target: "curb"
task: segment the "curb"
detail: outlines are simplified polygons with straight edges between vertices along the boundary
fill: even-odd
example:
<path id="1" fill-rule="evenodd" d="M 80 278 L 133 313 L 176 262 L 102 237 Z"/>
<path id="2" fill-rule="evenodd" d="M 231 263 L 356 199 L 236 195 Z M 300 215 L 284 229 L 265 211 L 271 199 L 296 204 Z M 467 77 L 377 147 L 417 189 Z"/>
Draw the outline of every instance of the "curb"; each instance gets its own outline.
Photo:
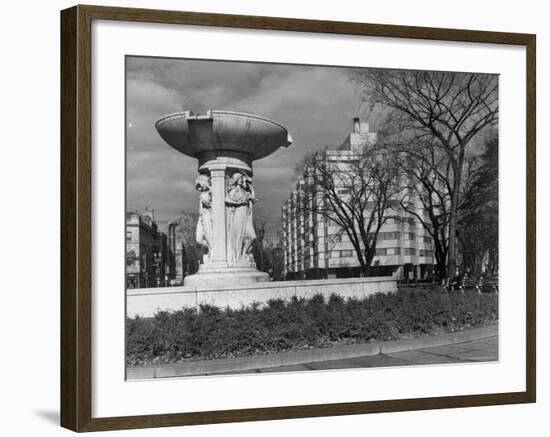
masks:
<path id="1" fill-rule="evenodd" d="M 358 344 L 300 351 L 294 351 L 263 355 L 213 360 L 191 361 L 182 363 L 129 367 L 126 371 L 126 380 L 135 380 L 159 378 L 208 375 L 231 372 L 237 372 L 265 368 L 285 366 L 340 359 L 354 358 L 414 350 L 466 342 L 498 335 L 498 324 L 486 327 L 433 336 L 429 336 L 375 343 Z"/>

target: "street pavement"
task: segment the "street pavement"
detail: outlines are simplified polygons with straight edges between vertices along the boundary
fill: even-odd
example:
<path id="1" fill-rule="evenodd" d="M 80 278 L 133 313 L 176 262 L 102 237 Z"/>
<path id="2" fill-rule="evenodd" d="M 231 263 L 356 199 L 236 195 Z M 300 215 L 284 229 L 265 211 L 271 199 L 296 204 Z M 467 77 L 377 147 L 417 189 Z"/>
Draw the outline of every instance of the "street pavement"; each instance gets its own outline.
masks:
<path id="1" fill-rule="evenodd" d="M 498 360 L 498 336 L 493 336 L 485 338 L 462 343 L 392 353 L 344 359 L 329 360 L 302 364 L 258 369 L 225 373 L 258 373 L 287 372 L 355 368 L 383 367 L 394 366 L 404 366 L 433 364 L 479 362 L 494 361 Z"/>

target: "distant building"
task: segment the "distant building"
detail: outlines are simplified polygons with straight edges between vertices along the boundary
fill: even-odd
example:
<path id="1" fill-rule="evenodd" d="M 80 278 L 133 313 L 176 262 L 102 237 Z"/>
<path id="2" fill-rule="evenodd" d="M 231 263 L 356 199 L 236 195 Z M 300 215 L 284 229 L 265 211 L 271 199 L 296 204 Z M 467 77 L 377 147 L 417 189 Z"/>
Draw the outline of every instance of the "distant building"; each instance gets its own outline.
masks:
<path id="1" fill-rule="evenodd" d="M 275 233 L 264 232 L 264 229 L 256 230 L 257 238 L 254 244 L 252 252 L 256 266 L 259 270 L 268 273 L 271 281 L 280 281 L 284 280 L 284 262 L 282 240 L 282 232 L 278 231 Z"/>
<path id="2" fill-rule="evenodd" d="M 126 282 L 127 288 L 137 288 L 158 287 L 167 285 L 169 278 L 169 263 L 170 255 L 167 236 L 165 233 L 159 231 L 151 210 L 147 210 L 145 214 L 141 214 L 136 212 L 128 212 L 126 215 Z"/>
<path id="3" fill-rule="evenodd" d="M 284 266 L 286 279 L 345 277 L 361 276 L 361 269 L 354 247 L 338 225 L 322 215 L 302 207 L 306 202 L 305 178 L 301 177 L 283 207 L 282 213 Z M 392 203 L 391 215 L 382 227 L 377 237 L 376 254 L 371 266 L 371 274 L 377 276 L 393 276 L 397 278 L 421 279 L 432 274 L 434 261 L 433 252 L 433 240 L 416 219 L 398 207 L 399 202 L 396 198 Z M 324 158 L 345 169 L 345 160 L 351 160 L 366 148 L 376 144 L 377 134 L 369 130 L 369 124 L 354 118 L 353 129 L 340 146 L 327 151 Z M 419 209 L 422 203 L 418 202 L 414 205 Z"/>
<path id="4" fill-rule="evenodd" d="M 205 249 L 196 242 L 196 230 L 198 218 L 198 213 L 181 212 L 177 219 L 170 223 L 168 227 L 168 243 L 172 257 L 170 264 L 172 273 L 171 277 L 171 285 L 182 285 L 184 277 L 197 272 L 205 251 Z"/>
<path id="5" fill-rule="evenodd" d="M 272 251 L 272 276 L 274 281 L 281 281 L 285 279 L 284 251 L 283 247 L 274 247 Z"/>

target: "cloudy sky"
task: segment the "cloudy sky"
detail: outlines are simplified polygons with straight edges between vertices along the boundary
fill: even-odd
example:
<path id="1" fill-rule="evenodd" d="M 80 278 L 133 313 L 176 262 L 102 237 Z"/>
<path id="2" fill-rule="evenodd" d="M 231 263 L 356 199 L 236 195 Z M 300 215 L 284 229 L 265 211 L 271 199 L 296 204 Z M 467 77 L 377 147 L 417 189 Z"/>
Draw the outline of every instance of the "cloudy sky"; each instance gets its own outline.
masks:
<path id="1" fill-rule="evenodd" d="M 129 57 L 127 63 L 127 209 L 142 211 L 147 207 L 155 209 L 155 217 L 160 220 L 173 220 L 182 211 L 196 212 L 198 208 L 198 197 L 193 185 L 197 172 L 197 161 L 172 149 L 160 138 L 154 126 L 155 122 L 166 114 L 187 110 L 202 114 L 209 108 L 253 113 L 271 118 L 285 126 L 295 141 L 289 148 L 279 150 L 266 158 L 254 162 L 254 181 L 256 194 L 260 201 L 255 207 L 255 213 L 267 220 L 268 232 L 273 233 L 280 228 L 282 205 L 292 190 L 296 166 L 308 151 L 341 143 L 351 129 L 353 116 L 363 116 L 364 111 L 356 95 L 356 89 L 349 79 L 349 71 L 344 68 L 176 59 Z"/>

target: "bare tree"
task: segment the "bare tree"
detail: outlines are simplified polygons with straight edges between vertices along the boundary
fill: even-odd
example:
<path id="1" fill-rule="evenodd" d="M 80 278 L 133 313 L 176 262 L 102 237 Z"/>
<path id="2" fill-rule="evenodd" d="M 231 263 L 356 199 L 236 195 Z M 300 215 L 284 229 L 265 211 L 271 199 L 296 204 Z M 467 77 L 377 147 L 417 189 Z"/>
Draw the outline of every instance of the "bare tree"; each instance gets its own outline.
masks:
<path id="1" fill-rule="evenodd" d="M 402 177 L 401 182 L 404 188 L 400 201 L 401 208 L 417 220 L 431 237 L 434 245 L 434 255 L 436 262 L 438 275 L 440 279 L 447 277 L 447 258 L 449 246 L 449 224 L 451 196 L 448 161 L 446 161 L 439 150 L 427 144 L 423 147 L 412 147 L 410 145 L 399 147 L 402 159 L 400 160 Z"/>
<path id="2" fill-rule="evenodd" d="M 305 159 L 303 165 L 305 180 L 304 189 L 306 193 L 305 199 L 301 206 L 300 214 L 319 214 L 338 227 L 338 234 L 347 236 L 353 247 L 364 275 L 368 275 L 375 254 L 378 235 L 381 228 L 388 218 L 394 215 L 393 209 L 398 205 L 397 195 L 401 189 L 397 183 L 397 175 L 398 167 L 389 152 L 380 148 L 367 147 L 361 151 L 351 152 L 343 155 L 339 153 L 331 155 L 329 150 L 309 154 Z"/>
<path id="3" fill-rule="evenodd" d="M 450 208 L 452 197 L 452 181 L 453 174 L 451 165 L 444 152 L 432 142 L 415 143 L 399 141 L 394 137 L 390 140 L 400 156 L 402 178 L 401 183 L 404 188 L 400 204 L 401 208 L 415 218 L 423 227 L 432 238 L 434 246 L 434 253 L 439 278 L 447 277 L 447 258 L 449 246 L 449 234 Z M 480 165 L 480 158 L 474 154 L 465 158 L 462 172 L 463 176 L 458 195 L 458 211 L 457 234 L 463 252 L 471 252 L 471 247 L 465 248 L 470 243 L 474 244 L 473 227 L 477 227 L 474 217 L 473 204 L 473 199 L 479 199 L 475 182 L 479 179 Z M 494 170 L 498 173 L 498 167 L 494 161 Z M 488 194 L 484 198 L 489 201 Z M 468 230 L 472 226 L 472 233 Z"/>
<path id="4" fill-rule="evenodd" d="M 175 222 L 176 226 L 175 232 L 177 249 L 176 252 L 179 252 L 179 259 L 176 260 L 176 265 L 179 265 L 181 269 L 181 275 L 191 274 L 196 272 L 205 252 L 205 248 L 196 242 L 196 230 L 198 214 L 182 211 Z"/>
<path id="5" fill-rule="evenodd" d="M 450 197 L 448 235 L 448 261 L 447 270 L 449 275 L 453 274 L 456 266 L 457 232 L 457 225 L 460 187 L 463 182 L 463 172 L 468 148 L 479 133 L 485 129 L 498 124 L 498 79 L 496 75 L 418 71 L 361 69 L 352 73 L 352 77 L 361 89 L 363 101 L 371 105 L 380 105 L 386 113 L 387 117 L 404 128 L 410 133 L 411 143 L 420 144 L 424 141 L 434 142 L 445 153 L 450 169 Z"/>
<path id="6" fill-rule="evenodd" d="M 253 257 L 257 267 L 261 271 L 267 271 L 265 264 L 266 258 L 266 253 L 264 245 L 264 238 L 266 231 L 266 226 L 269 222 L 260 209 L 256 209 L 256 213 L 253 220 L 253 224 L 256 237 L 255 241 L 253 243 Z"/>

